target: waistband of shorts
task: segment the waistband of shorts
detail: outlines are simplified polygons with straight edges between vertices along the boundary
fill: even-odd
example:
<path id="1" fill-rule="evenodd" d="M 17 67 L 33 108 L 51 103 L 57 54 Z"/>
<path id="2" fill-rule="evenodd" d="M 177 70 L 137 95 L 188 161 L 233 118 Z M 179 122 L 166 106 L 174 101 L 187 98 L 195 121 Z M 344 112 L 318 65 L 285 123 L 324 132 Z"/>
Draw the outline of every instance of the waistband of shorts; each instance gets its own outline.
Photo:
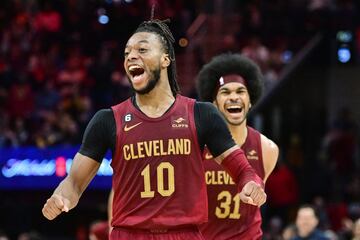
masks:
<path id="1" fill-rule="evenodd" d="M 117 230 L 131 232 L 149 233 L 156 234 L 172 233 L 187 232 L 195 232 L 199 231 L 198 227 L 195 225 L 187 225 L 183 226 L 179 226 L 167 228 L 166 227 L 162 228 L 163 227 L 147 229 L 131 227 L 117 226 L 113 227 L 113 230 Z"/>

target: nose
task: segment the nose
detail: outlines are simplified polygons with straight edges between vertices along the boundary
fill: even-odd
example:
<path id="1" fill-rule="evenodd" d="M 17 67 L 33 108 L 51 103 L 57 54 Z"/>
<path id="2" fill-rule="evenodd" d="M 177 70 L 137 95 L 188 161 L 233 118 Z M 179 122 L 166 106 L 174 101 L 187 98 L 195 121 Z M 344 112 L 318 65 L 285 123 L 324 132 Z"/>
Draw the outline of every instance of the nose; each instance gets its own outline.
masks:
<path id="1" fill-rule="evenodd" d="M 231 92 L 229 96 L 230 100 L 234 102 L 237 102 L 239 100 L 240 96 L 239 94 L 235 92 Z"/>
<path id="2" fill-rule="evenodd" d="M 135 50 L 130 50 L 127 56 L 127 60 L 133 60 L 138 58 L 138 55 Z"/>

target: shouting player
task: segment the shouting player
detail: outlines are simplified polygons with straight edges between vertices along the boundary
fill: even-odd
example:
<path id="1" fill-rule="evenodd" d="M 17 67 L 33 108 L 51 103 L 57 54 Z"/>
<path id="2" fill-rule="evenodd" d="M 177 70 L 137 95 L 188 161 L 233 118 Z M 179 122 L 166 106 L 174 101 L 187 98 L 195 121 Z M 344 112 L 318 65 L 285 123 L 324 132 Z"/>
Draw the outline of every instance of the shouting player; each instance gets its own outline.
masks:
<path id="1" fill-rule="evenodd" d="M 207 200 L 202 151 L 206 144 L 217 162 L 221 163 L 229 172 L 238 186 L 241 200 L 257 206 L 263 205 L 266 199 L 262 180 L 257 176 L 248 162 L 243 151 L 233 141 L 226 125 L 221 116 L 213 105 L 208 103 L 199 103 L 178 94 L 179 89 L 176 79 L 176 65 L 173 45 L 174 39 L 167 25 L 163 21 L 153 20 L 141 23 L 127 42 L 124 53 L 124 67 L 132 87 L 135 92 L 134 96 L 110 109 L 98 111 L 90 122 L 85 132 L 81 148 L 74 158 L 69 174 L 59 185 L 43 207 L 43 215 L 50 220 L 58 216 L 61 212 L 68 211 L 76 206 L 82 193 L 96 173 L 107 149 L 112 149 L 113 186 L 114 190 L 110 240 L 126 239 L 203 239 L 197 225 L 207 221 Z"/>
<path id="2" fill-rule="evenodd" d="M 258 66 L 251 60 L 238 54 L 223 54 L 213 58 L 209 63 L 203 66 L 198 76 L 197 82 L 198 92 L 201 100 L 213 103 L 225 118 L 231 133 L 236 143 L 242 148 L 246 155 L 249 162 L 259 176 L 265 181 L 273 170 L 276 164 L 279 150 L 275 143 L 254 129 L 248 126 L 246 120 L 249 110 L 258 100 L 262 92 L 262 75 Z M 206 240 L 214 239 L 218 240 L 239 239 L 253 240 L 262 238 L 260 209 L 256 206 L 243 203 L 237 191 L 235 183 L 226 172 L 223 167 L 211 161 L 213 157 L 209 152 L 205 151 L 204 156 L 204 163 L 206 171 L 205 177 L 207 185 L 209 206 L 209 222 L 202 225 L 200 228 Z"/>

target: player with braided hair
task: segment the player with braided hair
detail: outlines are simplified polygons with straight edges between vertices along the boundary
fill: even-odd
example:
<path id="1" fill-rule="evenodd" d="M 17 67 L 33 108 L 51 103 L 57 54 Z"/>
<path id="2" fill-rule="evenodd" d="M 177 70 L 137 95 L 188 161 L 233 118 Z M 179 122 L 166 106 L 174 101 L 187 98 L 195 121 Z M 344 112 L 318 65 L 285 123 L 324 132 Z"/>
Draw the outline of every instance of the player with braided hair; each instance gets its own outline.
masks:
<path id="1" fill-rule="evenodd" d="M 135 33 L 140 32 L 147 32 L 152 33 L 150 32 L 156 33 L 160 38 L 161 43 L 162 41 L 162 46 L 167 54 L 171 61 L 168 70 L 168 77 L 171 90 L 173 95 L 176 96 L 180 89 L 177 82 L 176 69 L 176 64 L 175 53 L 174 49 L 173 44 L 175 40 L 167 24 L 165 24 L 171 22 L 168 20 L 161 21 L 156 19 L 150 21 L 146 21 L 140 24 L 138 28 L 136 29 Z"/>
<path id="2" fill-rule="evenodd" d="M 124 67 L 130 83 L 135 93 L 133 97 L 111 108 L 97 112 L 86 128 L 81 147 L 74 159 L 68 176 L 63 180 L 45 204 L 42 211 L 45 217 L 51 220 L 58 216 L 61 212 L 68 211 L 76 206 L 83 192 L 99 168 L 102 159 L 108 149 L 112 151 L 113 182 L 112 229 L 109 239 L 204 239 L 198 229 L 198 225 L 207 221 L 207 199 L 202 154 L 205 144 L 218 162 L 227 169 L 237 184 L 242 201 L 258 206 L 262 205 L 266 199 L 262 181 L 255 173 L 247 161 L 242 150 L 234 142 L 223 119 L 212 104 L 202 103 L 180 95 L 176 79 L 175 58 L 173 46 L 174 39 L 166 23 L 158 20 L 151 20 L 141 24 L 127 42 L 124 53 Z"/>
<path id="3" fill-rule="evenodd" d="M 247 156 L 249 162 L 256 172 L 265 182 L 268 177 L 275 167 L 278 156 L 278 147 L 274 142 L 247 125 L 246 120 L 247 114 L 252 105 L 256 104 L 260 97 L 262 92 L 262 75 L 259 68 L 254 62 L 247 58 L 238 54 L 222 54 L 213 58 L 208 64 L 204 65 L 199 74 L 197 80 L 198 93 L 202 101 L 212 102 L 223 115 L 227 123 L 231 133 L 236 142 L 243 150 Z M 240 239 L 257 240 L 262 238 L 261 221 L 261 216 L 259 208 L 241 202 L 236 187 L 232 181 L 225 177 L 223 167 L 213 163 L 211 154 L 205 151 L 204 158 L 205 173 L 208 193 L 209 218 L 208 222 L 199 227 L 206 240 L 221 240 Z"/>

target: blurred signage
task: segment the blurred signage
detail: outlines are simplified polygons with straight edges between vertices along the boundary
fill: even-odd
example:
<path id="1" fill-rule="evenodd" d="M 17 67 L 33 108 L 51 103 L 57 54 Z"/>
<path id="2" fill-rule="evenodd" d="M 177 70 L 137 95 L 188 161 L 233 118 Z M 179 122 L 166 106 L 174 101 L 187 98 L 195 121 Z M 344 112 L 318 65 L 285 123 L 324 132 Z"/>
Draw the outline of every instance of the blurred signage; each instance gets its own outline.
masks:
<path id="1" fill-rule="evenodd" d="M 0 189 L 42 189 L 55 188 L 66 175 L 69 171 L 71 166 L 72 160 L 79 148 L 80 147 L 65 147 L 41 149 L 30 147 L 24 148 L 16 148 L 0 149 Z M 112 169 L 110 165 L 111 159 L 109 152 L 103 160 L 97 174 L 88 187 L 95 189 L 110 189 L 111 183 Z"/>

